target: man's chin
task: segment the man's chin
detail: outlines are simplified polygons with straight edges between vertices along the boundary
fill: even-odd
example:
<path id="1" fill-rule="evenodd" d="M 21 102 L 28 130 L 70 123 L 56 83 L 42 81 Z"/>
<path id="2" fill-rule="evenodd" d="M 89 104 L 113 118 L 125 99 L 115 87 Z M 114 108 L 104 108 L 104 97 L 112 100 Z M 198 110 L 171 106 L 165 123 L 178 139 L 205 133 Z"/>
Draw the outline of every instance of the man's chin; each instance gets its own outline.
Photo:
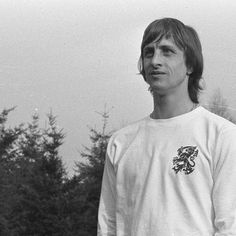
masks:
<path id="1" fill-rule="evenodd" d="M 158 86 L 154 86 L 152 85 L 151 87 L 151 84 L 148 90 L 153 94 L 164 95 L 166 94 L 166 89 L 164 87 Z"/>

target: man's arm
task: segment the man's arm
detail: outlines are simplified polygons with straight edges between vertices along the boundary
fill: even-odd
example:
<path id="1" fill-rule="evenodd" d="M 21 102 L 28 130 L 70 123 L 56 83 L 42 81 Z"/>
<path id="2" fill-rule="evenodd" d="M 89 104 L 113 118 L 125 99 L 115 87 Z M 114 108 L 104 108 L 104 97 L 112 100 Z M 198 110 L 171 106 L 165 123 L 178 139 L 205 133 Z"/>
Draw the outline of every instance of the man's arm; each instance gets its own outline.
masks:
<path id="1" fill-rule="evenodd" d="M 221 132 L 217 143 L 215 156 L 216 160 L 213 179 L 214 179 L 214 185 L 212 194 L 212 198 L 215 212 L 215 218 L 214 222 L 216 229 L 215 236 L 236 236 L 236 128 Z"/>
<path id="2" fill-rule="evenodd" d="M 114 168 L 111 162 L 109 154 L 107 153 L 106 160 L 104 169 L 102 185 L 99 208 L 98 217 L 98 232 L 97 236 L 115 236 L 116 234 L 116 178 Z"/>

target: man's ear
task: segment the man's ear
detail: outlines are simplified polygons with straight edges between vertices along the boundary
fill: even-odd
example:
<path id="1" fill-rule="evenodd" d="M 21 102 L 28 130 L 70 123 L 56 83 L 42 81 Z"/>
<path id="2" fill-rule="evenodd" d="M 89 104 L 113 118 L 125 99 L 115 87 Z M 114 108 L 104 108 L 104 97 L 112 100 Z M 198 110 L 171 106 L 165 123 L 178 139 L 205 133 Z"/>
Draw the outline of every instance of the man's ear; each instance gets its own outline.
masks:
<path id="1" fill-rule="evenodd" d="M 190 75 L 193 71 L 192 67 L 188 67 L 190 68 L 187 68 L 187 75 Z"/>

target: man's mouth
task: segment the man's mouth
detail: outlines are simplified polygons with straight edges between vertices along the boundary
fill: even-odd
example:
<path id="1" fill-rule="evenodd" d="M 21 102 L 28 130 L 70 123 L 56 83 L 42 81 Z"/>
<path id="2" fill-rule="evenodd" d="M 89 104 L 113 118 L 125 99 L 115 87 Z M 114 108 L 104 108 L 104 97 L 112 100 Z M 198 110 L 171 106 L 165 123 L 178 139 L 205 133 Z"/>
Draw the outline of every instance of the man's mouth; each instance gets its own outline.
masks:
<path id="1" fill-rule="evenodd" d="M 149 74 L 154 75 L 164 75 L 165 73 L 161 71 L 151 71 L 151 73 Z"/>

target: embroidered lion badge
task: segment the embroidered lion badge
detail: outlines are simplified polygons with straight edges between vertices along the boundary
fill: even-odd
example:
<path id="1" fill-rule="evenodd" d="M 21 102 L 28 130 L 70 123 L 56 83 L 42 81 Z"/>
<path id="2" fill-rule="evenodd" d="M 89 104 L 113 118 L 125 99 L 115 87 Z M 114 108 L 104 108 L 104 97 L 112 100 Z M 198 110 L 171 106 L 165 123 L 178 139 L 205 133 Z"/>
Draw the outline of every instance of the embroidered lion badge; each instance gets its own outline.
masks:
<path id="1" fill-rule="evenodd" d="M 195 161 L 196 156 L 197 158 L 198 152 L 197 146 L 181 146 L 177 151 L 177 156 L 173 158 L 173 166 L 175 167 L 171 168 L 174 170 L 176 174 L 179 172 L 183 172 L 187 175 L 193 172 L 194 171 Z"/>

